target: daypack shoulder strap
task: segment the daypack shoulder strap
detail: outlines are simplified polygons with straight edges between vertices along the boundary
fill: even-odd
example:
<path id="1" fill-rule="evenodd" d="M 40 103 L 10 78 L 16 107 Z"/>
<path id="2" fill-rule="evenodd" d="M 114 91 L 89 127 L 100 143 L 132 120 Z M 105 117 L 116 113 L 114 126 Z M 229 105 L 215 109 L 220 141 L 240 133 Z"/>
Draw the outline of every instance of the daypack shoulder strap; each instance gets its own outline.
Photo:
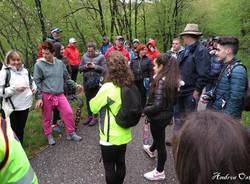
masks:
<path id="1" fill-rule="evenodd" d="M 10 68 L 6 67 L 8 68 L 5 68 L 6 74 L 5 80 L 5 84 L 3 88 L 3 94 L 5 94 L 5 88 L 10 86 L 10 82 L 9 84 L 11 76 Z M 4 100 L 9 101 L 13 109 L 15 109 L 15 107 L 11 99 L 11 97 L 4 98 L 6 99 Z"/>
<path id="2" fill-rule="evenodd" d="M 6 73 L 5 82 L 3 90 L 3 94 L 5 94 L 5 88 L 10 86 L 9 82 L 10 82 L 11 75 L 10 68 L 5 68 Z"/>
<path id="3" fill-rule="evenodd" d="M 29 86 L 32 91 L 32 87 L 33 79 L 30 72 L 28 70 L 28 72 Z"/>
<path id="4" fill-rule="evenodd" d="M 0 161 L 0 172 L 1 170 L 5 165 L 6 164 L 9 157 L 9 141 L 7 133 L 7 125 L 5 120 L 1 117 L 0 118 L 1 118 L 0 121 L 0 130 L 3 134 L 5 143 L 5 155 L 3 160 L 2 161 L 1 163 Z"/>
<path id="5" fill-rule="evenodd" d="M 228 78 L 231 78 L 232 73 L 233 69 L 237 67 L 237 66 L 241 66 L 245 68 L 247 74 L 247 69 L 245 65 L 244 66 L 241 62 L 238 62 L 234 63 L 235 64 L 229 66 L 226 72 L 228 73 L 226 74 Z"/>

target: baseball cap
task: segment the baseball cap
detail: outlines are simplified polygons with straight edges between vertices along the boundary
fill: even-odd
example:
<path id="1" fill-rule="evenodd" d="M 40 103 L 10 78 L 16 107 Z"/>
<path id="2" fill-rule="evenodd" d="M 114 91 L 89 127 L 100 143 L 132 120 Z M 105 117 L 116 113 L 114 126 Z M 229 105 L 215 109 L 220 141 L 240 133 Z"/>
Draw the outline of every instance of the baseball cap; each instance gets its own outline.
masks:
<path id="1" fill-rule="evenodd" d="M 75 38 L 73 38 L 73 37 L 69 39 L 69 43 L 76 43 L 77 42 Z"/>
<path id="2" fill-rule="evenodd" d="M 62 30 L 59 30 L 61 29 L 54 27 L 56 28 L 52 28 L 51 31 L 51 33 L 57 32 L 58 33 L 62 32 Z"/>

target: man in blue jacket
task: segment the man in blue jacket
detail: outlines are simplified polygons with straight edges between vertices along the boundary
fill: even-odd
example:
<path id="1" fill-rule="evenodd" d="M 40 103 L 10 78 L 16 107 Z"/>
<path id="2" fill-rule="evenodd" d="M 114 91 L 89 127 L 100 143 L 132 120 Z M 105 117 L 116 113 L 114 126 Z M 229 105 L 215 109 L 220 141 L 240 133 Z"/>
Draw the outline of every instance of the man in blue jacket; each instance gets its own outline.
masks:
<path id="1" fill-rule="evenodd" d="M 207 48 L 198 40 L 202 34 L 199 30 L 197 24 L 187 24 L 184 30 L 180 35 L 182 37 L 183 41 L 186 46 L 184 51 L 179 55 L 177 59 L 179 63 L 180 72 L 181 74 L 181 78 L 186 84 L 180 88 L 180 92 L 175 108 L 175 121 L 174 130 L 175 132 L 180 129 L 184 122 L 185 115 L 190 112 L 196 111 L 198 102 L 203 89 L 206 85 L 208 80 L 208 74 L 210 70 L 210 57 Z"/>
<path id="2" fill-rule="evenodd" d="M 235 56 L 237 54 L 239 46 L 239 40 L 234 37 L 221 37 L 218 41 L 217 52 L 216 50 L 216 55 L 224 64 L 222 70 L 215 87 L 214 93 L 211 99 L 212 103 L 211 107 L 216 111 L 223 112 L 232 116 L 239 119 L 241 118 L 243 100 L 247 90 L 247 71 L 244 65 L 240 63 L 240 60 L 236 59 Z"/>

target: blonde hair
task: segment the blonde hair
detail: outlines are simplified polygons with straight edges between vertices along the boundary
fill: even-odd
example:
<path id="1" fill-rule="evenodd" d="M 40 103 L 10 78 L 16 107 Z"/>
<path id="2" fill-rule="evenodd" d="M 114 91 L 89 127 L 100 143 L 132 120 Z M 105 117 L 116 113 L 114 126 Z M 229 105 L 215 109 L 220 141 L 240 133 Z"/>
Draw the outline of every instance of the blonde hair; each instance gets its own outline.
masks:
<path id="1" fill-rule="evenodd" d="M 15 50 L 11 50 L 7 52 L 5 58 L 4 63 L 8 65 L 10 61 L 10 59 L 15 57 L 16 56 L 20 57 L 21 63 L 23 63 L 22 60 L 23 62 L 22 55 L 19 51 Z"/>

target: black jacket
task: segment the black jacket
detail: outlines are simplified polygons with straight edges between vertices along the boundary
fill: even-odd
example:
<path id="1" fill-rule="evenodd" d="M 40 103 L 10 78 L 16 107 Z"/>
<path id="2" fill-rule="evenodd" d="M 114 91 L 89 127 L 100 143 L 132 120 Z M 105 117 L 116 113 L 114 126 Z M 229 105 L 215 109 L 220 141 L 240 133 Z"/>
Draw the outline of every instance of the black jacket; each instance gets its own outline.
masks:
<path id="1" fill-rule="evenodd" d="M 144 109 L 144 112 L 150 120 L 169 120 L 165 122 L 170 122 L 171 119 L 173 115 L 173 105 L 175 104 L 169 104 L 169 103 L 166 98 L 166 95 L 164 83 L 164 79 L 160 79 L 158 83 L 155 90 L 150 89 L 149 97 L 146 105 Z"/>
<path id="2" fill-rule="evenodd" d="M 199 41 L 198 41 L 191 45 L 186 47 L 184 51 L 178 58 L 179 66 L 181 74 L 182 79 L 185 83 L 185 85 L 181 87 L 180 94 L 180 96 L 187 96 L 192 94 L 194 90 L 201 92 L 202 90 L 206 85 L 208 81 L 209 77 L 208 77 L 210 70 L 210 57 L 207 48 L 202 45 Z"/>
<path id="3" fill-rule="evenodd" d="M 132 60 L 130 63 L 131 71 L 132 69 L 135 79 L 135 81 L 140 81 L 144 79 L 144 78 L 148 78 L 152 79 L 153 75 L 153 65 L 150 59 L 146 56 L 145 55 L 142 59 L 138 57 Z"/>

